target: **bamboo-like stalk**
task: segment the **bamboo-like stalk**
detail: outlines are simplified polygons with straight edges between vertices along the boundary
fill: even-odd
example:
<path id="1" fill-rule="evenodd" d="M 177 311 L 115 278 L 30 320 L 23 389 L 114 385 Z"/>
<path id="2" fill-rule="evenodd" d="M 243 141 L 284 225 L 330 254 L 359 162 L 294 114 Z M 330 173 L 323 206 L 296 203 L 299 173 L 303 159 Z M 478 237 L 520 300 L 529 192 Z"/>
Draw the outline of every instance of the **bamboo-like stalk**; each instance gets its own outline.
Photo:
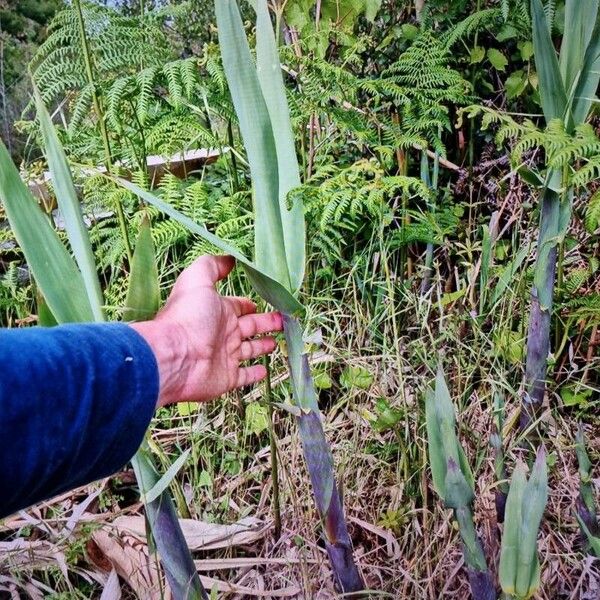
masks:
<path id="1" fill-rule="evenodd" d="M 364 584 L 353 560 L 352 545 L 344 517 L 343 509 L 338 487 L 335 481 L 333 458 L 323 430 L 321 415 L 307 356 L 303 351 L 302 329 L 298 320 L 288 315 L 284 315 L 284 333 L 286 338 L 293 397 L 300 410 L 296 418 L 317 507 L 322 520 L 325 536 L 325 544 L 334 573 L 344 593 L 357 592 L 364 589 Z"/>
<path id="2" fill-rule="evenodd" d="M 84 62 L 87 80 L 92 90 L 92 101 L 98 122 L 105 156 L 105 166 L 108 173 L 112 172 L 113 166 L 113 162 L 109 138 L 104 115 L 97 91 L 97 84 L 94 75 L 91 56 L 88 39 L 85 26 L 85 22 L 80 0 L 73 0 L 77 15 L 78 25 L 80 36 L 81 50 Z M 115 206 L 120 230 L 129 262 L 131 263 L 133 256 L 127 228 L 125 216 L 121 202 L 117 199 Z"/>
<path id="3" fill-rule="evenodd" d="M 562 120 L 567 132 L 572 132 L 576 126 L 585 122 L 593 103 L 600 79 L 600 22 L 598 18 L 598 3 L 576 0 L 567 0 L 565 7 L 565 27 L 559 57 L 556 52 L 548 23 L 541 0 L 531 0 L 532 27 L 535 61 L 539 77 L 540 98 L 547 125 L 554 119 Z M 552 307 L 558 256 L 558 248 L 570 222 L 572 191 L 568 186 L 569 165 L 566 165 L 561 173 L 551 169 L 546 176 L 546 184 L 541 193 L 541 208 L 534 281 L 531 294 L 531 304 L 528 328 L 525 378 L 520 423 L 522 429 L 527 428 L 536 417 L 543 402 L 546 388 L 547 364 L 550 348 Z"/>
<path id="4" fill-rule="evenodd" d="M 535 270 L 539 276 L 532 287 L 530 315 L 528 326 L 525 381 L 525 393 L 523 399 L 523 409 L 520 416 L 520 426 L 523 431 L 530 425 L 543 401 L 546 387 L 547 360 L 550 350 L 551 316 L 557 260 L 557 245 L 553 238 L 557 235 L 556 226 L 560 209 L 560 197 L 552 190 L 546 189 L 542 192 L 540 222 L 540 230 Z"/>
<path id="5" fill-rule="evenodd" d="M 255 260 L 257 268 L 278 282 L 291 294 L 297 293 L 303 283 L 305 264 L 305 227 L 303 209 L 299 199 L 290 200 L 288 194 L 300 185 L 299 169 L 277 48 L 266 0 L 255 0 L 251 2 L 256 12 L 256 65 L 252 59 L 236 0 L 215 0 L 215 9 L 224 67 L 246 150 L 253 183 L 255 202 Z M 353 559 L 351 541 L 344 517 L 341 499 L 334 475 L 333 458 L 325 437 L 315 389 L 307 358 L 304 353 L 303 330 L 297 317 L 300 311 L 282 310 L 294 404 L 297 410 L 296 418 L 317 508 L 322 521 L 327 551 L 336 579 L 344 593 L 360 592 L 365 587 Z M 308 170 L 311 168 L 313 146 L 311 142 Z M 311 140 L 316 126 L 311 119 Z M 265 287 L 258 292 L 264 297 Z"/>

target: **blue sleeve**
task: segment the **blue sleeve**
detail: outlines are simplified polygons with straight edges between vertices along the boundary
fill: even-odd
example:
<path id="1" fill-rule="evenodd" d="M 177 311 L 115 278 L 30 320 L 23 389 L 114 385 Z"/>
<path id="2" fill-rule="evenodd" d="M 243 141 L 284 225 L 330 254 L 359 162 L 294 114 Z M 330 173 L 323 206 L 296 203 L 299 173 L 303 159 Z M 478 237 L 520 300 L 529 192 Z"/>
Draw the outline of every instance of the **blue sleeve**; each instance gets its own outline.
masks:
<path id="1" fill-rule="evenodd" d="M 114 324 L 65 325 L 49 329 L 39 328 L 0 330 L 0 503 L 0 518 L 51 496 L 109 475 L 121 468 L 133 455 L 140 445 L 156 406 L 159 386 L 157 365 L 153 352 L 143 338 L 128 325 Z"/>

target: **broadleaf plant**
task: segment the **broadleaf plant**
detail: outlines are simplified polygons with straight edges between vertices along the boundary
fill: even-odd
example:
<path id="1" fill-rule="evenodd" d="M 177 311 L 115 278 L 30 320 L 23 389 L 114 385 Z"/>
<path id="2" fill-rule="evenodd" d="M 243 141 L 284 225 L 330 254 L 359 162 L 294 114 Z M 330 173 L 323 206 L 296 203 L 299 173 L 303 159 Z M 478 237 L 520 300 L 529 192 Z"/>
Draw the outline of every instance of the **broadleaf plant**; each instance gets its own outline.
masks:
<path id="1" fill-rule="evenodd" d="M 70 254 L 23 182 L 4 145 L 0 141 L 0 196 L 15 235 L 49 310 L 58 323 L 104 321 L 103 302 L 87 229 L 84 224 L 67 161 L 49 116 L 39 96 L 36 92 L 38 118 L 59 207 L 65 218 L 67 233 L 75 261 Z M 201 584 L 168 492 L 164 491 L 146 506 L 148 520 L 175 600 L 208 598 Z M 148 493 L 158 482 L 159 476 L 149 452 L 143 447 L 132 460 L 142 495 Z M 143 298 L 134 292 L 130 297 L 134 311 L 146 310 L 145 306 L 133 306 L 133 298 Z M 146 265 L 148 261 L 138 257 L 134 264 Z"/>

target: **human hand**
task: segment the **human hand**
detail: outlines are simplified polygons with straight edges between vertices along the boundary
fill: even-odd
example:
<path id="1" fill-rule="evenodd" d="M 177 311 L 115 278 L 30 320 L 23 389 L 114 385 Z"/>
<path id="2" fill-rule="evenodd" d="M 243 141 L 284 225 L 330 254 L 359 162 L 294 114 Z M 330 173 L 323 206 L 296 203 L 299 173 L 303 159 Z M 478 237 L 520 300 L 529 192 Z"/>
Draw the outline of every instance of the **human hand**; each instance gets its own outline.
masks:
<path id="1" fill-rule="evenodd" d="M 160 388 L 158 405 L 162 406 L 175 402 L 200 402 L 210 400 L 231 390 L 258 382 L 267 375 L 264 365 L 240 366 L 240 362 L 251 360 L 274 351 L 276 343 L 271 335 L 252 340 L 255 336 L 282 330 L 282 316 L 275 312 L 256 314 L 256 305 L 247 298 L 221 296 L 215 289 L 216 283 L 227 276 L 234 266 L 234 258 L 227 256 L 202 256 L 180 274 L 164 307 L 153 320 L 130 324 L 147 341 L 155 354 L 159 370 Z"/>

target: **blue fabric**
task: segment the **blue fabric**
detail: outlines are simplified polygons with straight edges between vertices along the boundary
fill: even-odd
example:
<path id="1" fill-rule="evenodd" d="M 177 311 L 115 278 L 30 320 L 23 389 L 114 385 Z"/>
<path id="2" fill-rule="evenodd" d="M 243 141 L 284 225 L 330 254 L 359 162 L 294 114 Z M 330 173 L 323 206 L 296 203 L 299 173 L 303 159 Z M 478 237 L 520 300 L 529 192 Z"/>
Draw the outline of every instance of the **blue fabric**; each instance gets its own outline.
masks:
<path id="1" fill-rule="evenodd" d="M 155 409 L 159 390 L 158 370 L 154 354 L 143 338 L 128 325 L 108 324 L 65 325 L 49 329 L 39 328 L 0 331 L 0 518 L 18 510 L 62 492 L 114 473 L 131 458 L 140 445 Z"/>

